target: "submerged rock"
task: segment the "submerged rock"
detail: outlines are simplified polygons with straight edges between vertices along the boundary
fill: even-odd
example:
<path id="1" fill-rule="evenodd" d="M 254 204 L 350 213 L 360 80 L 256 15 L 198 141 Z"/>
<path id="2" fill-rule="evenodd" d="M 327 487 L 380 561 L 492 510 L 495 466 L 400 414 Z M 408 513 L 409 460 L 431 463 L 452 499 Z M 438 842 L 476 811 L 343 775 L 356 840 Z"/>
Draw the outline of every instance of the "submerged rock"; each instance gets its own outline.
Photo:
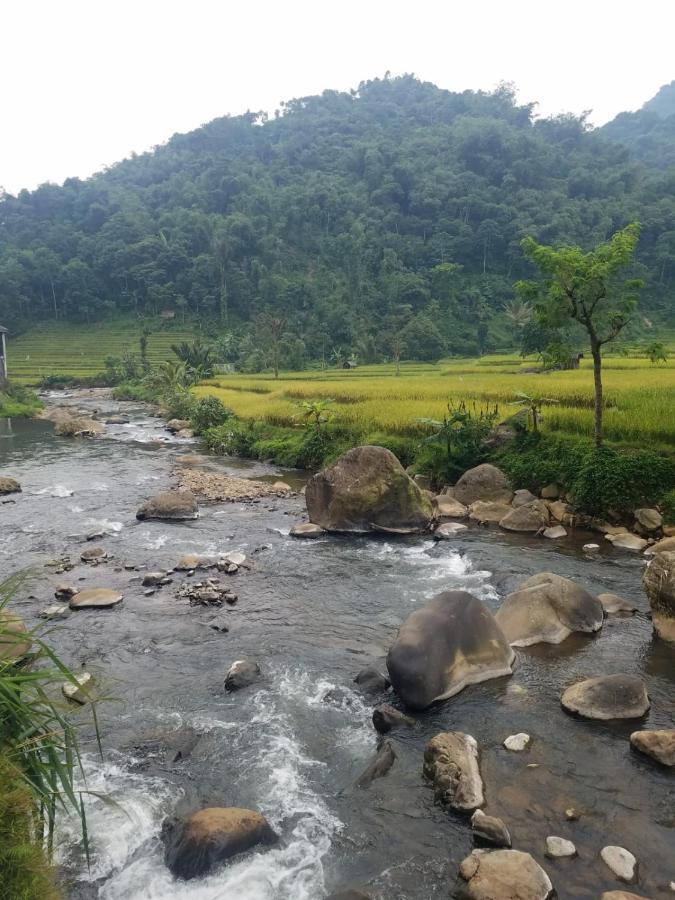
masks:
<path id="1" fill-rule="evenodd" d="M 49 620 L 60 618 L 64 618 L 68 613 L 68 606 L 64 605 L 52 605 L 43 610 L 40 614 L 40 617 Z"/>
<path id="2" fill-rule="evenodd" d="M 564 838 L 557 836 L 548 836 L 546 839 L 546 848 L 545 855 L 550 858 L 566 858 L 575 856 L 577 852 L 576 848 L 573 842 Z"/>
<path id="3" fill-rule="evenodd" d="M 236 660 L 230 667 L 226 675 L 224 685 L 226 691 L 231 692 L 249 686 L 257 681 L 261 676 L 261 670 L 259 666 L 255 661 L 248 659 Z"/>
<path id="4" fill-rule="evenodd" d="M 0 495 L 6 495 L 21 492 L 22 490 L 20 483 L 12 477 L 0 476 Z"/>
<path id="5" fill-rule="evenodd" d="M 606 534 L 605 538 L 610 541 L 615 548 L 638 552 L 644 550 L 648 543 L 646 539 L 642 538 L 637 535 L 629 533 L 615 534 L 617 535 Z"/>
<path id="6" fill-rule="evenodd" d="M 630 744 L 637 751 L 649 756 L 662 765 L 670 767 L 675 767 L 675 729 L 666 729 L 664 730 L 647 730 L 634 732 L 630 736 Z"/>
<path id="7" fill-rule="evenodd" d="M 373 780 L 385 776 L 389 771 L 393 765 L 397 757 L 393 745 L 390 740 L 385 740 L 380 746 L 366 769 L 357 780 L 356 784 L 360 787 L 367 787 Z"/>
<path id="8" fill-rule="evenodd" d="M 601 603 L 606 615 L 633 615 L 636 611 L 636 607 L 628 601 L 613 593 L 603 593 L 598 595 L 598 599 Z"/>
<path id="9" fill-rule="evenodd" d="M 371 695 L 383 693 L 388 690 L 391 685 L 390 681 L 376 666 L 367 666 L 358 673 L 354 678 L 354 682 L 362 693 Z"/>
<path id="10" fill-rule="evenodd" d="M 652 613 L 652 620 L 654 628 L 659 637 L 670 642 L 675 642 L 675 551 L 658 552 L 648 565 L 643 574 L 643 585 L 649 599 Z"/>
<path id="11" fill-rule="evenodd" d="M 495 847 L 511 848 L 512 844 L 511 837 L 507 827 L 500 818 L 487 815 L 480 809 L 476 809 L 471 818 L 471 823 L 474 840 L 478 843 L 486 843 Z"/>
<path id="12" fill-rule="evenodd" d="M 564 526 L 560 525 L 556 525 L 549 527 L 545 528 L 543 532 L 543 536 L 549 539 L 558 539 L 563 538 L 567 536 L 567 531 Z"/>
<path id="13" fill-rule="evenodd" d="M 239 598 L 230 589 L 217 579 L 210 578 L 203 581 L 195 582 L 184 582 L 175 593 L 178 598 L 187 598 L 191 606 L 212 606 L 221 607 L 225 602 L 233 606 Z"/>
<path id="14" fill-rule="evenodd" d="M 278 838 L 263 815 L 247 809 L 214 807 L 204 809 L 183 820 L 172 819 L 164 823 L 161 834 L 165 845 L 165 863 L 175 877 L 185 879 L 203 876 L 216 866 L 258 845 L 272 845 Z"/>
<path id="15" fill-rule="evenodd" d="M 603 861 L 610 869 L 615 874 L 618 879 L 627 882 L 631 882 L 635 879 L 637 864 L 637 860 L 629 851 L 622 847 L 609 845 L 602 848 L 600 855 Z"/>
<path id="16" fill-rule="evenodd" d="M 330 466 L 313 476 L 307 484 L 305 495 L 310 521 L 328 531 L 361 533 L 375 531 L 408 533 L 426 531 L 431 525 L 434 514 L 432 501 L 407 474 L 394 454 L 382 447 L 362 446 L 348 451 Z"/>
<path id="17" fill-rule="evenodd" d="M 561 702 L 566 710 L 586 718 L 604 720 L 638 718 L 644 715 L 651 706 L 644 682 L 637 676 L 617 674 L 586 679 L 567 688 L 562 695 Z"/>
<path id="18" fill-rule="evenodd" d="M 460 864 L 460 875 L 467 883 L 464 895 L 468 900 L 546 900 L 553 895 L 553 886 L 546 872 L 534 859 L 531 854 L 509 849 L 486 852 L 475 851 Z"/>
<path id="19" fill-rule="evenodd" d="M 103 588 L 96 588 L 92 589 L 86 589 L 77 593 L 70 598 L 70 609 L 105 608 L 112 607 L 120 603 L 123 598 L 122 594 L 114 590 Z"/>
<path id="20" fill-rule="evenodd" d="M 166 491 L 158 494 L 148 500 L 140 507 L 136 514 L 136 518 L 140 520 L 151 519 L 176 520 L 183 520 L 196 519 L 198 515 L 198 506 L 194 495 L 188 491 Z"/>
<path id="21" fill-rule="evenodd" d="M 471 736 L 461 732 L 442 732 L 430 740 L 425 748 L 423 772 L 424 776 L 432 782 L 435 800 L 454 809 L 464 811 L 473 811 L 484 804 L 483 784 L 478 763 L 478 748 L 476 740 Z"/>
<path id="22" fill-rule="evenodd" d="M 93 547 L 83 551 L 80 556 L 81 560 L 85 562 L 99 562 L 105 560 L 108 555 L 106 550 L 101 547 Z"/>
<path id="23" fill-rule="evenodd" d="M 507 749 L 514 752 L 522 752 L 529 744 L 531 739 L 529 734 L 522 732 L 507 737 L 503 742 L 503 746 Z"/>
<path id="24" fill-rule="evenodd" d="M 0 662 L 17 662 L 25 656 L 30 650 L 32 642 L 28 631 L 22 619 L 17 615 L 3 608 L 0 612 Z"/>
<path id="25" fill-rule="evenodd" d="M 467 685 L 511 674 L 514 654 L 490 611 L 480 600 L 463 591 L 450 591 L 439 594 L 410 616 L 402 625 L 387 657 L 387 666 L 393 687 L 405 704 L 413 709 L 424 709 L 437 700 L 446 699 L 458 693 Z"/>
<path id="26" fill-rule="evenodd" d="M 510 482 L 505 473 L 493 465 L 485 463 L 466 471 L 457 482 L 454 489 L 454 497 L 461 503 L 468 506 L 478 501 L 489 501 L 507 505 L 511 503 L 514 495 Z"/>
<path id="27" fill-rule="evenodd" d="M 543 501 L 535 500 L 533 503 L 510 510 L 499 522 L 499 526 L 505 530 L 517 532 L 536 532 L 540 531 L 548 525 L 549 519 L 548 509 Z"/>
<path id="28" fill-rule="evenodd" d="M 434 530 L 433 535 L 434 539 L 438 541 L 447 540 L 451 540 L 469 529 L 466 525 L 456 522 L 443 522 Z"/>
<path id="29" fill-rule="evenodd" d="M 602 605 L 598 599 L 571 580 L 551 573 L 541 573 L 526 580 L 519 589 L 508 595 L 495 615 L 495 620 L 513 646 L 528 646 L 538 643 L 558 644 L 574 632 L 592 633 L 601 629 L 604 617 Z"/>
<path id="30" fill-rule="evenodd" d="M 414 727 L 415 720 L 401 712 L 389 704 L 382 704 L 373 710 L 372 720 L 376 731 L 380 734 L 384 734 L 398 727 Z"/>
<path id="31" fill-rule="evenodd" d="M 324 529 L 318 525 L 311 523 L 296 523 L 290 528 L 289 535 L 298 538 L 318 538 L 326 533 Z"/>
<path id="32" fill-rule="evenodd" d="M 471 504 L 469 508 L 469 517 L 474 520 L 482 524 L 498 524 L 503 519 L 512 511 L 510 506 L 504 503 L 493 501 L 485 501 L 479 500 Z"/>

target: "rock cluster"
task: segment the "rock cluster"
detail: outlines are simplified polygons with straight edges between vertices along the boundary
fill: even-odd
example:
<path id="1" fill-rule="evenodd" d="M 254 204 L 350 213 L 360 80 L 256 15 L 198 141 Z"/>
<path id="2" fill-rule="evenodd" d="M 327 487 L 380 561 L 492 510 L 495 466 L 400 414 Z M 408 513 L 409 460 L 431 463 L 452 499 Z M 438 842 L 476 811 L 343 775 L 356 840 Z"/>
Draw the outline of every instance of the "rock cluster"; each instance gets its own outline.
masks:
<path id="1" fill-rule="evenodd" d="M 190 606 L 213 606 L 220 607 L 225 603 L 232 605 L 237 602 L 237 595 L 217 578 L 209 578 L 198 582 L 185 582 L 177 589 L 176 596 L 189 599 Z"/>

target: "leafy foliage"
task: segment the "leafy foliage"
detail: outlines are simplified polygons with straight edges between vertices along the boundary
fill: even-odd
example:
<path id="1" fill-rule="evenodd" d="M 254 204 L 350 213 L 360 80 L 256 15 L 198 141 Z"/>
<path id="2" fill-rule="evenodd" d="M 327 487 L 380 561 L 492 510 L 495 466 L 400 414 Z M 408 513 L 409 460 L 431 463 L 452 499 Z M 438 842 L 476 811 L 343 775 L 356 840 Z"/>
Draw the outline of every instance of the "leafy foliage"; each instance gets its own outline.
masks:
<path id="1" fill-rule="evenodd" d="M 191 408 L 190 417 L 193 429 L 197 434 L 201 434 L 208 429 L 223 425 L 227 421 L 233 416 L 233 412 L 224 405 L 220 399 L 211 395 L 204 397 L 198 399 Z"/>
<path id="2" fill-rule="evenodd" d="M 498 409 L 494 406 L 479 407 L 475 404 L 469 407 L 462 401 L 455 406 L 451 403 L 448 404 L 447 413 L 442 420 L 418 419 L 420 425 L 427 427 L 432 433 L 422 441 L 422 447 L 427 450 L 418 457 L 417 468 L 421 471 L 429 473 L 437 484 L 452 483 L 467 469 L 478 464 L 485 456 L 483 445 L 498 416 Z"/>

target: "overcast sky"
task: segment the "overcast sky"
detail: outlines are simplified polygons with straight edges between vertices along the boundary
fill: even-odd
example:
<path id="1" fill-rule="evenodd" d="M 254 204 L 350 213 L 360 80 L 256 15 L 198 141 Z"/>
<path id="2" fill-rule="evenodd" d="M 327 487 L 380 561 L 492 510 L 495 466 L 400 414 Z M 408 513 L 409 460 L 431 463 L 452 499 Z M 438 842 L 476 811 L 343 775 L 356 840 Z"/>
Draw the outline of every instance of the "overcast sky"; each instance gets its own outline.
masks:
<path id="1" fill-rule="evenodd" d="M 521 101 L 538 101 L 541 115 L 591 109 L 593 123 L 602 124 L 623 109 L 636 109 L 663 84 L 675 79 L 675 58 L 672 51 L 675 16 L 674 0 L 554 0 L 333 0 L 1 0 L 0 82 L 1 86 L 0 185 L 10 192 L 71 176 L 84 177 L 134 152 L 142 151 L 220 115 L 260 109 L 272 112 L 282 100 L 320 92 L 325 88 L 348 89 L 371 77 L 409 72 L 451 90 L 492 89 L 500 80 L 515 81 Z"/>

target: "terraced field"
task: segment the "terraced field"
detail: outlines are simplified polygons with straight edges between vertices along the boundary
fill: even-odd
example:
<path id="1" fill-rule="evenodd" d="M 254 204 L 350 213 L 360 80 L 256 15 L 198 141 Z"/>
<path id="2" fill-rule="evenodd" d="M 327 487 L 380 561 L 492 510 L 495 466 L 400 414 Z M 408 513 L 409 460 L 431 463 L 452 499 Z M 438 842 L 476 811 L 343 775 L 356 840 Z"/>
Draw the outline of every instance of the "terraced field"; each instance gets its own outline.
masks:
<path id="1" fill-rule="evenodd" d="M 10 333 L 8 344 L 8 359 L 10 376 L 14 381 L 29 384 L 37 384 L 46 375 L 71 375 L 77 377 L 94 376 L 104 370 L 106 356 L 120 356 L 126 351 L 139 353 L 139 338 L 143 326 L 147 324 L 152 332 L 148 340 L 147 355 L 151 365 L 172 357 L 171 344 L 186 340 L 192 341 L 197 335 L 198 329 L 160 320 L 140 323 L 136 320 L 130 319 L 87 326 L 56 323 L 50 323 L 34 327 L 30 331 L 15 338 Z"/>

